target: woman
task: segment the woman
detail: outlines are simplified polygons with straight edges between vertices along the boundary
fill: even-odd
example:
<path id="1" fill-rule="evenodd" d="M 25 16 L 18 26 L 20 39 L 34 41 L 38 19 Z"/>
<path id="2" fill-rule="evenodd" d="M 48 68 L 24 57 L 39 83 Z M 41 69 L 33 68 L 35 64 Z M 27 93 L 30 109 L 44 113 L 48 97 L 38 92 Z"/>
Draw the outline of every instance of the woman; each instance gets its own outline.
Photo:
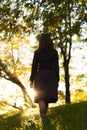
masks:
<path id="1" fill-rule="evenodd" d="M 34 84 L 34 88 L 35 92 L 36 93 L 34 98 L 34 102 L 39 104 L 41 118 L 47 117 L 46 116 L 46 115 L 48 108 L 48 103 L 53 103 L 57 101 L 58 99 L 58 95 L 57 91 L 59 78 L 59 67 L 58 52 L 54 49 L 52 40 L 51 39 L 49 35 L 48 34 L 44 34 L 42 35 L 41 35 L 39 43 L 39 47 L 38 48 L 34 53 L 33 61 L 32 65 L 32 69 L 30 79 L 30 85 Z"/>

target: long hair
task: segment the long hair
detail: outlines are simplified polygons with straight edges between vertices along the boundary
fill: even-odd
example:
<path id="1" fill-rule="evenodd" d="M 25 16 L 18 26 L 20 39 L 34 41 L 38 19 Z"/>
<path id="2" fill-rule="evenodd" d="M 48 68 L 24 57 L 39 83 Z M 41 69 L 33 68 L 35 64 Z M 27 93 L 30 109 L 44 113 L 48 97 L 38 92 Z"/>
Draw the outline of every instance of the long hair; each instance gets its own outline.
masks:
<path id="1" fill-rule="evenodd" d="M 39 41 L 39 48 L 37 48 L 41 51 L 42 50 L 47 50 L 53 48 L 53 42 L 49 35 L 50 34 L 42 34 Z"/>

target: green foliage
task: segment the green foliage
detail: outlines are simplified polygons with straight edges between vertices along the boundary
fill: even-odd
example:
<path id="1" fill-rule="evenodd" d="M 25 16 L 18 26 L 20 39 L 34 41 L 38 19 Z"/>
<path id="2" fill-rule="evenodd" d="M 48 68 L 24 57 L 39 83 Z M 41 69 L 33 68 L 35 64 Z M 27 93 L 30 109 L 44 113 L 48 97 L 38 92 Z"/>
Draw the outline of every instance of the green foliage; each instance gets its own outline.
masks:
<path id="1" fill-rule="evenodd" d="M 21 33 L 21 30 L 28 33 L 32 30 L 37 33 L 41 31 L 53 31 L 55 37 L 56 36 L 57 38 L 58 32 L 58 27 L 61 26 L 62 28 L 63 34 L 64 32 L 64 25 L 69 15 L 69 4 L 70 6 L 70 14 L 72 25 L 72 30 L 71 28 L 72 34 L 76 33 L 78 34 L 81 32 L 79 31 L 82 27 L 80 26 L 85 23 L 87 21 L 86 14 L 87 16 L 86 9 L 86 2 L 85 0 L 78 2 L 80 1 L 68 0 L 67 1 L 61 0 L 49 0 L 51 1 L 45 0 L 47 1 L 42 0 L 38 1 L 39 0 L 33 1 L 35 0 L 17 0 L 13 1 L 9 0 L 3 0 L 1 1 L 0 2 L 0 32 L 2 32 L 5 37 L 8 33 L 8 35 L 12 36 L 12 34 L 17 33 Z M 67 26 L 65 33 L 70 33 L 70 31 Z"/>
<path id="2" fill-rule="evenodd" d="M 22 8 L 23 10 L 23 6 L 21 1 L 17 0 L 13 1 L 9 0 L 1 0 L 0 3 L 0 34 L 1 32 L 0 38 L 4 40 L 8 38 L 14 37 L 12 36 L 15 34 L 21 33 L 21 30 L 24 30 L 24 27 L 22 23 L 23 21 L 22 17 L 23 13 Z"/>
<path id="3" fill-rule="evenodd" d="M 72 102 L 77 102 L 82 101 L 84 101 L 82 100 L 87 101 L 87 91 L 85 91 L 81 89 L 76 89 L 75 93 L 73 95 L 72 93 L 73 100 L 72 98 Z"/>
<path id="4" fill-rule="evenodd" d="M 81 82 L 85 76 L 84 74 L 79 74 L 81 75 L 77 75 L 76 80 L 76 82 Z"/>
<path id="5" fill-rule="evenodd" d="M 23 130 L 39 130 L 39 128 L 38 124 L 36 124 L 33 120 L 29 120 L 25 122 L 21 125 L 21 128 L 23 128 Z"/>

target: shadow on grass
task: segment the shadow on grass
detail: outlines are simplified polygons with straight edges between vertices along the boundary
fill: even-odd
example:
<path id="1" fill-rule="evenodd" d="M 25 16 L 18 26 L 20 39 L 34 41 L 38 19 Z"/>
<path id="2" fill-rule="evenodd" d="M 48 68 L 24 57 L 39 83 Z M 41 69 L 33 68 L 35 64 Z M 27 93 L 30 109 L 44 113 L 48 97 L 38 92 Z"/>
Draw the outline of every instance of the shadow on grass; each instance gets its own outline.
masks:
<path id="1" fill-rule="evenodd" d="M 19 128 L 21 124 L 21 113 L 17 113 L 17 114 L 10 116 L 9 114 L 8 117 L 4 118 L 6 117 L 2 116 L 0 118 L 0 130 L 12 130 L 16 127 L 18 127 Z"/>
<path id="2" fill-rule="evenodd" d="M 52 124 L 51 120 L 47 117 L 43 119 L 42 122 L 42 130 L 56 130 L 56 127 Z"/>

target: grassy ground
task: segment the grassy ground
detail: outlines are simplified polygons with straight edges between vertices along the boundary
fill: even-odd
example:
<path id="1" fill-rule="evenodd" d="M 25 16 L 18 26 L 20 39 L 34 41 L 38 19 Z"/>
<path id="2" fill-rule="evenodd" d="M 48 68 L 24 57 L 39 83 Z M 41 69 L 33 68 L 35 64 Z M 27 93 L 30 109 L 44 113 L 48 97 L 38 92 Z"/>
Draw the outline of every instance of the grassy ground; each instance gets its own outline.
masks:
<path id="1" fill-rule="evenodd" d="M 42 121 L 39 116 L 39 112 L 35 107 L 32 111 L 32 108 L 31 111 L 29 110 L 22 112 L 16 112 L 15 114 L 11 113 L 9 113 L 5 115 L 1 115 L 0 118 L 0 130 L 87 130 L 87 101 L 84 102 L 76 103 L 69 105 L 64 105 L 52 108 L 49 108 L 48 114 L 48 118 Z"/>

